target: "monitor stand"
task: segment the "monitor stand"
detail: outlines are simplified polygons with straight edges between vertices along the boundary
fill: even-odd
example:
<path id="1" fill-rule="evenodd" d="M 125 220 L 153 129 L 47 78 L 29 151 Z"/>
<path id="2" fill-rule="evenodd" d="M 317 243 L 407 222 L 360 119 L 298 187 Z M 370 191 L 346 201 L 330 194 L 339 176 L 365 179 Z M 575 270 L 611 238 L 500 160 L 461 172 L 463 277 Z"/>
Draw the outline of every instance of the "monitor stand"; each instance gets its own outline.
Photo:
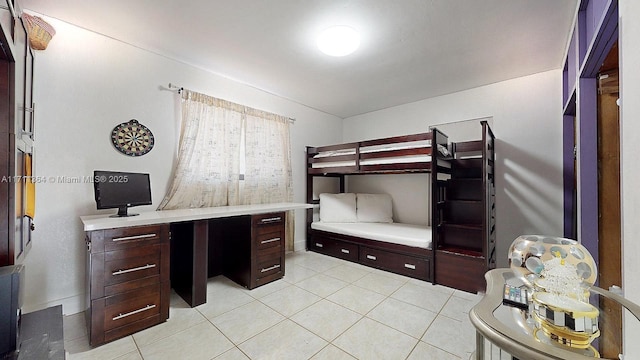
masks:
<path id="1" fill-rule="evenodd" d="M 128 211 L 128 207 L 126 206 L 122 207 L 119 207 L 118 209 L 118 213 L 114 215 L 109 216 L 113 218 L 121 217 L 125 217 L 136 216 L 140 214 L 129 214 Z"/>

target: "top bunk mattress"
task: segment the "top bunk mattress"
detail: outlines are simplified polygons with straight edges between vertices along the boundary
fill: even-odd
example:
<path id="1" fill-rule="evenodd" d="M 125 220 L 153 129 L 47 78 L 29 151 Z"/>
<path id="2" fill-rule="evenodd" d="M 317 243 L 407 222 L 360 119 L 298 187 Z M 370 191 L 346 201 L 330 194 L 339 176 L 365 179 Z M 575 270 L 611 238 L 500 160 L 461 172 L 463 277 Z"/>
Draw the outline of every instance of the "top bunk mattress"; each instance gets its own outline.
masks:
<path id="1" fill-rule="evenodd" d="M 421 248 L 431 249 L 432 236 L 431 227 L 417 225 L 397 223 L 334 223 L 318 221 L 311 224 L 312 229 L 363 238 Z"/>
<path id="2" fill-rule="evenodd" d="M 401 150 L 408 150 L 431 149 L 431 144 L 430 140 L 397 143 L 369 146 L 364 146 L 359 148 L 359 154 L 371 154 Z M 355 166 L 358 164 L 355 159 L 345 161 L 325 161 L 328 159 L 332 157 L 336 157 L 348 155 L 356 155 L 356 148 L 343 149 L 321 152 L 312 157 L 315 159 L 325 159 L 324 162 L 313 163 L 311 168 L 327 168 L 336 167 Z M 421 154 L 405 155 L 401 156 L 395 155 L 378 158 L 377 157 L 365 159 L 360 159 L 359 164 L 364 166 L 369 165 L 378 165 L 404 163 L 431 162 L 430 152 L 426 154 Z"/>

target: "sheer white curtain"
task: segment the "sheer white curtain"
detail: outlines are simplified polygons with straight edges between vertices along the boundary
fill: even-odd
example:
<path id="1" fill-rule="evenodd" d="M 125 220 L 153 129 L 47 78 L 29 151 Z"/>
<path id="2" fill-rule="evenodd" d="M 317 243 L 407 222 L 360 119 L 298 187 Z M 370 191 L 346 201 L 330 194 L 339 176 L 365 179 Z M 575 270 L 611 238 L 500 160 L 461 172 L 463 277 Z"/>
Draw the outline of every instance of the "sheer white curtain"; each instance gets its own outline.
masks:
<path id="1" fill-rule="evenodd" d="M 244 181 L 241 198 L 241 204 L 259 204 L 291 201 L 293 196 L 292 189 L 292 176 L 289 131 L 290 120 L 283 116 L 271 114 L 255 110 L 247 110 L 245 124 L 245 162 Z"/>
<path id="2" fill-rule="evenodd" d="M 182 123 L 177 165 L 173 181 L 166 196 L 157 209 L 172 209 L 272 203 L 293 201 L 289 121 L 286 117 L 254 109 L 184 89 L 182 96 Z M 293 210 L 287 213 L 286 250 L 293 250 Z"/>
<path id="3" fill-rule="evenodd" d="M 184 90 L 182 96 L 182 122 L 177 165 L 173 181 L 158 209 L 176 209 L 221 206 L 238 202 L 239 187 L 243 108 L 238 105 L 202 94 Z"/>

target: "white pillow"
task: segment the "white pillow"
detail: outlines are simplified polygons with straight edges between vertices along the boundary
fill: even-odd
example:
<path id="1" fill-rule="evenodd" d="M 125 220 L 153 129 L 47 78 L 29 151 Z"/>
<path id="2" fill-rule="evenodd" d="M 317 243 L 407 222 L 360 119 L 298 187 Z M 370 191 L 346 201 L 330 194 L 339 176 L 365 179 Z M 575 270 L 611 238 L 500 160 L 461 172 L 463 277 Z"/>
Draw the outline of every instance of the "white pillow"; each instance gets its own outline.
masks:
<path id="1" fill-rule="evenodd" d="M 363 194 L 357 193 L 357 221 L 362 222 L 391 223 L 393 222 L 392 215 L 392 200 L 389 194 Z"/>
<path id="2" fill-rule="evenodd" d="M 335 194 L 323 193 L 319 195 L 320 203 L 320 221 L 325 222 L 357 222 L 356 207 L 356 195 L 353 193 L 345 193 Z"/>

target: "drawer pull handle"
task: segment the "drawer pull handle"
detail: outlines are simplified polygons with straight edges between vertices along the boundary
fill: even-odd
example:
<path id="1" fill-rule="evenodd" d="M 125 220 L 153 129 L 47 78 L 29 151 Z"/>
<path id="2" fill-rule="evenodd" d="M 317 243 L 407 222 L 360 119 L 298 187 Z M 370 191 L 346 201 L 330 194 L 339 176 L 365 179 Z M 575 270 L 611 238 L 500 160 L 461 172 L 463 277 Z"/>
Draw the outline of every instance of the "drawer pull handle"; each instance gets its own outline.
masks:
<path id="1" fill-rule="evenodd" d="M 280 264 L 275 264 L 277 265 L 274 265 L 270 267 L 261 269 L 261 273 L 267 272 L 275 269 L 280 268 Z"/>
<path id="2" fill-rule="evenodd" d="M 416 266 L 412 264 L 404 264 L 404 267 L 410 269 L 415 270 Z"/>
<path id="3" fill-rule="evenodd" d="M 345 249 L 341 249 L 341 252 L 347 254 L 351 253 L 350 252 L 349 250 Z"/>
<path id="4" fill-rule="evenodd" d="M 372 255 L 367 255 L 366 257 L 368 258 L 366 259 L 375 260 L 373 261 L 377 260 L 377 257 Z"/>
<path id="5" fill-rule="evenodd" d="M 323 248 L 323 244 L 319 243 L 315 243 L 315 246 L 321 248 Z"/>
<path id="6" fill-rule="evenodd" d="M 124 241 L 141 239 L 152 238 L 158 236 L 155 234 L 142 234 L 144 235 L 126 236 L 128 237 L 113 238 L 112 240 L 113 242 Z"/>
<path id="7" fill-rule="evenodd" d="M 113 276 L 118 275 L 124 274 L 137 271 L 144 270 L 156 267 L 156 264 L 146 264 L 146 265 L 138 267 L 127 269 L 119 270 L 112 273 Z"/>
<path id="8" fill-rule="evenodd" d="M 263 224 L 268 223 L 277 222 L 281 221 L 281 217 L 271 217 L 273 218 L 269 218 L 261 219 L 261 223 Z"/>
<path id="9" fill-rule="evenodd" d="M 150 304 L 140 309 L 136 310 L 123 314 L 121 313 L 117 316 L 113 317 L 113 319 L 111 320 L 115 321 L 132 315 L 148 310 L 155 308 L 157 306 L 154 304 Z"/>
<path id="10" fill-rule="evenodd" d="M 266 240 L 261 241 L 261 244 L 265 244 L 273 242 L 279 241 L 282 239 L 279 237 L 275 238 L 274 238 Z"/>

